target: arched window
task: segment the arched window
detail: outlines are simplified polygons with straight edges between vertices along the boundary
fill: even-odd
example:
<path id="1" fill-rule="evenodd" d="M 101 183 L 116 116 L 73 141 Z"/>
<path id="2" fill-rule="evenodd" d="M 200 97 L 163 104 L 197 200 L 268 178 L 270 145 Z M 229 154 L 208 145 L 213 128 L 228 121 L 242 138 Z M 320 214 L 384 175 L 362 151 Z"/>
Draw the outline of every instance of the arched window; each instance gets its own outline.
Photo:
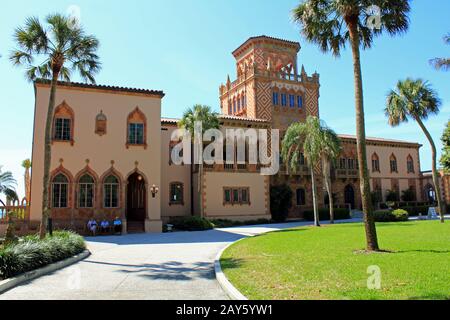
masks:
<path id="1" fill-rule="evenodd" d="M 237 111 L 237 108 L 236 99 L 234 96 L 233 101 L 233 113 L 234 115 Z"/>
<path id="2" fill-rule="evenodd" d="M 95 133 L 101 136 L 106 134 L 107 126 L 107 119 L 105 115 L 104 116 L 103 111 L 101 111 L 100 114 L 97 115 L 96 120 L 95 129 Z"/>
<path id="3" fill-rule="evenodd" d="M 293 94 L 289 94 L 289 106 L 292 108 L 296 107 L 295 106 L 295 95 Z"/>
<path id="4" fill-rule="evenodd" d="M 88 174 L 84 174 L 79 180 L 78 185 L 78 202 L 79 208 L 94 208 L 95 181 L 93 177 Z"/>
<path id="5" fill-rule="evenodd" d="M 296 200 L 297 206 L 304 206 L 306 203 L 305 190 L 301 188 L 300 188 L 296 190 Z"/>
<path id="6" fill-rule="evenodd" d="M 145 115 L 137 108 L 128 116 L 127 123 L 128 128 L 127 133 L 127 148 L 130 146 L 142 146 L 147 147 L 147 121 Z"/>
<path id="7" fill-rule="evenodd" d="M 375 152 L 372 156 L 372 172 L 380 172 L 380 167 L 379 158 L 377 154 Z"/>
<path id="8" fill-rule="evenodd" d="M 232 113 L 232 101 L 230 100 L 228 100 L 228 114 L 231 115 Z"/>
<path id="9" fill-rule="evenodd" d="M 67 177 L 63 174 L 58 174 L 53 178 L 52 183 L 52 207 L 55 208 L 67 208 L 68 206 L 68 191 L 69 181 Z"/>
<path id="10" fill-rule="evenodd" d="M 282 93 L 281 96 L 281 105 L 285 107 L 286 105 L 287 107 L 287 95 L 286 93 Z"/>
<path id="11" fill-rule="evenodd" d="M 274 91 L 273 94 L 273 105 L 278 106 L 279 104 L 279 93 L 276 91 Z"/>
<path id="12" fill-rule="evenodd" d="M 394 154 L 392 154 L 390 158 L 390 167 L 391 173 L 397 173 L 398 171 L 397 160 Z"/>
<path id="13" fill-rule="evenodd" d="M 184 187 L 183 183 L 177 182 L 175 182 L 170 184 L 170 205 L 175 205 L 179 204 L 183 205 L 184 203 Z"/>
<path id="14" fill-rule="evenodd" d="M 104 207 L 107 208 L 118 208 L 119 206 L 119 180 L 116 176 L 112 175 L 111 175 L 106 178 L 105 178 L 103 186 L 104 190 L 103 195 L 104 200 L 103 198 Z"/>
<path id="15" fill-rule="evenodd" d="M 53 141 L 66 142 L 71 142 L 73 145 L 74 125 L 74 113 L 72 109 L 68 105 L 65 101 L 57 107 L 56 107 L 54 115 L 53 124 Z"/>
<path id="16" fill-rule="evenodd" d="M 300 95 L 298 95 L 297 98 L 297 105 L 300 110 L 303 106 L 303 97 Z"/>
<path id="17" fill-rule="evenodd" d="M 412 155 L 408 155 L 407 162 L 407 172 L 409 173 L 413 173 L 415 172 L 414 167 L 414 161 L 412 157 L 410 156 Z"/>
<path id="18" fill-rule="evenodd" d="M 245 92 L 242 96 L 242 107 L 245 108 L 246 108 L 246 97 Z"/>
<path id="19" fill-rule="evenodd" d="M 237 100 L 237 109 L 239 113 L 241 110 L 241 100 L 240 95 L 238 95 Z"/>

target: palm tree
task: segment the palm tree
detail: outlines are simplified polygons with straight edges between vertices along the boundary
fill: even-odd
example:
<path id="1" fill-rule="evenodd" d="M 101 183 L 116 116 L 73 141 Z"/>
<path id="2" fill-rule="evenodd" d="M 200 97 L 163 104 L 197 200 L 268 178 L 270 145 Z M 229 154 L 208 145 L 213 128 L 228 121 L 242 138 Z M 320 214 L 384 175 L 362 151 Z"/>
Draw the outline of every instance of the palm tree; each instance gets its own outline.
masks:
<path id="1" fill-rule="evenodd" d="M 7 204 L 11 201 L 15 201 L 19 199 L 15 190 L 15 187 L 17 183 L 13 176 L 11 172 L 7 171 L 8 172 L 2 172 L 2 168 L 0 165 L 0 193 L 6 196 Z M 6 212 L 8 219 L 8 223 L 5 240 L 8 242 L 14 240 L 14 222 L 12 218 L 13 212 Z"/>
<path id="2" fill-rule="evenodd" d="M 59 79 L 69 82 L 72 71 L 78 71 L 82 79 L 88 82 L 95 83 L 94 75 L 100 70 L 99 58 L 96 53 L 100 42 L 93 36 L 86 34 L 82 27 L 77 24 L 73 23 L 73 19 L 59 14 L 51 14 L 46 19 L 46 25 L 41 24 L 38 18 L 32 17 L 26 19 L 24 27 L 17 28 L 14 33 L 14 37 L 17 47 L 11 54 L 10 59 L 15 66 L 26 66 L 26 77 L 30 82 L 40 78 L 52 80 L 45 129 L 43 193 L 42 198 L 42 219 L 40 229 L 41 238 L 45 237 L 46 223 L 50 213 L 48 192 L 50 180 L 51 145 L 52 120 L 55 104 L 55 96 Z"/>
<path id="3" fill-rule="evenodd" d="M 441 70 L 448 71 L 450 68 L 450 58 L 436 58 L 431 60 L 430 59 L 430 64 L 436 68 L 437 70 Z M 443 39 L 446 44 L 450 45 L 450 33 L 443 38 Z"/>
<path id="4" fill-rule="evenodd" d="M 188 131 L 191 135 L 192 139 L 192 143 L 197 143 L 197 145 L 203 146 L 203 135 L 207 130 L 212 129 L 219 129 L 220 125 L 218 113 L 212 111 L 211 107 L 205 105 L 201 105 L 197 104 L 185 111 L 182 118 L 179 122 L 178 126 Z M 193 198 L 194 194 L 193 189 L 193 182 L 194 164 L 192 160 L 191 171 L 191 210 L 194 215 L 194 203 Z M 202 126 L 202 137 L 194 137 L 194 130 L 196 122 L 201 122 Z M 199 166 L 199 177 L 203 177 L 203 161 Z M 201 181 L 199 180 L 199 192 L 201 196 L 203 190 Z M 200 216 L 203 217 L 203 208 L 200 204 Z M 191 146 L 191 152 L 192 158 L 194 154 Z"/>
<path id="5" fill-rule="evenodd" d="M 0 166 L 0 194 L 2 194 L 8 199 L 13 200 L 17 200 L 18 198 L 17 194 L 15 190 L 15 187 L 17 183 L 13 176 L 11 172 L 7 171 L 6 172 L 2 172 L 2 166 Z"/>
<path id="6" fill-rule="evenodd" d="M 325 186 L 327 191 L 329 200 L 330 222 L 332 225 L 334 222 L 334 202 L 332 190 L 331 175 L 331 167 L 341 153 L 342 149 L 340 140 L 336 133 L 331 129 L 324 126 L 321 129 L 321 137 L 319 141 L 321 145 L 320 150 L 320 154 L 322 166 L 322 170 L 324 179 Z"/>
<path id="7" fill-rule="evenodd" d="M 22 162 L 22 166 L 25 170 L 24 177 L 25 193 L 25 197 L 28 203 L 30 200 L 31 190 L 30 171 L 32 164 L 30 159 L 27 159 Z"/>
<path id="8" fill-rule="evenodd" d="M 348 41 L 352 49 L 354 73 L 357 146 L 357 151 L 359 162 L 359 172 L 367 245 L 367 251 L 378 251 L 379 247 L 374 219 L 372 214 L 373 210 L 371 200 L 370 184 L 367 164 L 363 90 L 360 54 L 360 48 L 366 49 L 371 48 L 375 36 L 379 36 L 385 31 L 391 35 L 404 32 L 408 29 L 409 23 L 408 14 L 410 10 L 409 0 L 395 0 L 389 1 L 381 0 L 306 0 L 293 10 L 294 20 L 301 25 L 303 34 L 307 40 L 318 45 L 323 52 L 332 52 L 334 56 L 338 57 Z M 369 10 L 375 8 L 380 10 L 375 15 Z"/>
<path id="9" fill-rule="evenodd" d="M 313 199 L 314 219 L 315 226 L 320 226 L 318 204 L 316 181 L 316 165 L 321 161 L 321 141 L 323 133 L 320 121 L 317 117 L 309 116 L 304 123 L 297 122 L 291 125 L 287 130 L 282 143 L 282 158 L 287 165 L 293 172 L 297 171 L 300 161 L 302 150 L 309 163 L 311 174 Z"/>
<path id="10" fill-rule="evenodd" d="M 387 104 L 385 109 L 385 113 L 388 118 L 389 124 L 394 127 L 406 122 L 410 119 L 415 120 L 424 133 L 430 144 L 432 153 L 432 165 L 433 181 L 436 193 L 438 205 L 440 210 L 441 222 L 444 223 L 445 206 L 442 197 L 437 168 L 437 153 L 435 144 L 430 133 L 424 125 L 424 121 L 431 115 L 439 113 L 439 109 L 442 103 L 438 96 L 437 92 L 433 90 L 430 84 L 420 79 L 414 80 L 409 78 L 398 82 L 395 90 L 391 90 L 387 97 Z"/>

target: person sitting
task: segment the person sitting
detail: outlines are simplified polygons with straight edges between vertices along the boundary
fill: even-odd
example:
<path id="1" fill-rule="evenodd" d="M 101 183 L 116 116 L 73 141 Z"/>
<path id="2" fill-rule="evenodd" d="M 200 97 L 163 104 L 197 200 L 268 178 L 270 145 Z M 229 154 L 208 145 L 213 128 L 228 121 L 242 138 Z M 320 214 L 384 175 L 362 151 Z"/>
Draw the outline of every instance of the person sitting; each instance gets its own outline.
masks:
<path id="1" fill-rule="evenodd" d="M 88 221 L 87 226 L 87 227 L 90 233 L 94 236 L 96 236 L 97 226 L 97 221 L 93 218 L 92 218 Z"/>
<path id="2" fill-rule="evenodd" d="M 105 219 L 101 221 L 100 225 L 102 233 L 108 233 L 110 229 L 110 222 Z"/>
<path id="3" fill-rule="evenodd" d="M 113 221 L 114 229 L 114 233 L 118 234 L 117 233 L 121 234 L 122 232 L 122 221 L 119 217 L 115 217 L 117 218 Z"/>

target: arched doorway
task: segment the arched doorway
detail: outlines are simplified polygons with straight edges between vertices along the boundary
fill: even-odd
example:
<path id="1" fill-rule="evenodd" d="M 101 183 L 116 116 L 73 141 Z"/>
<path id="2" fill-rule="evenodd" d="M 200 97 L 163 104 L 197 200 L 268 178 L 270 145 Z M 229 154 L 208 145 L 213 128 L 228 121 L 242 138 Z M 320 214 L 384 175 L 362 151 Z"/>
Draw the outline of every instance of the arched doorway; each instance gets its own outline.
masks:
<path id="1" fill-rule="evenodd" d="M 344 192 L 345 198 L 345 203 L 351 205 L 351 209 L 355 209 L 355 196 L 354 189 L 351 185 L 347 185 L 345 188 Z"/>
<path id="2" fill-rule="evenodd" d="M 129 229 L 135 229 L 135 231 L 143 231 L 144 226 L 147 215 L 147 201 L 146 182 L 143 176 L 136 172 L 128 178 L 127 191 L 127 222 Z"/>

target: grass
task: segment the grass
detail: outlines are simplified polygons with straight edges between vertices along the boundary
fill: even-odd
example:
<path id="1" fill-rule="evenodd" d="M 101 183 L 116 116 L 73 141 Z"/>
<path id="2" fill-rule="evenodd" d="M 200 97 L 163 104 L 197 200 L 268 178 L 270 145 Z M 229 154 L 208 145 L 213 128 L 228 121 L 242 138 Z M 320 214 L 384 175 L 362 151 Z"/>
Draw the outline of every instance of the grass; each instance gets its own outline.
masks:
<path id="1" fill-rule="evenodd" d="M 225 251 L 221 262 L 223 270 L 230 281 L 248 298 L 257 300 L 266 299 L 323 300 L 371 299 L 396 300 L 419 299 L 450 299 L 450 222 L 442 224 L 436 221 L 423 221 L 419 222 L 385 223 L 377 224 L 380 246 L 390 253 L 374 253 L 368 254 L 360 252 L 365 248 L 365 236 L 362 224 L 345 224 L 318 228 L 308 227 L 275 232 L 243 240 L 233 245 Z M 368 266 L 378 266 L 381 271 L 381 290 L 371 290 L 367 288 Z"/>

